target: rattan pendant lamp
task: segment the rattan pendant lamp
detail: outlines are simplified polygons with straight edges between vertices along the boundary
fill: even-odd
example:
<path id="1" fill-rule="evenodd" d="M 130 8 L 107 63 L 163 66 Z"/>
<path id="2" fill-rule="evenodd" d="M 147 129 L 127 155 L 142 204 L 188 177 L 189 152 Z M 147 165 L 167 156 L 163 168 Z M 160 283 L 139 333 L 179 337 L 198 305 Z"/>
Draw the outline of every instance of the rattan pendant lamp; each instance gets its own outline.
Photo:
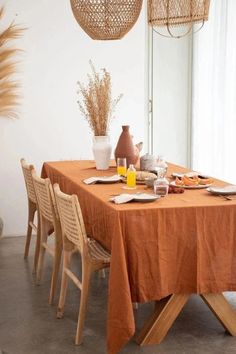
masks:
<path id="1" fill-rule="evenodd" d="M 184 36 L 191 32 L 193 28 L 194 24 L 199 23 L 198 31 L 202 28 L 204 24 L 208 19 L 210 0 L 148 0 L 148 19 L 149 23 L 154 29 L 158 34 L 164 35 L 157 31 L 156 27 L 166 27 L 170 37 L 179 38 Z M 180 27 L 183 26 L 187 29 L 182 35 L 175 35 L 173 31 L 174 27 Z"/>
<path id="2" fill-rule="evenodd" d="M 143 0 L 70 0 L 73 13 L 78 23 L 82 28 L 92 39 L 99 40 L 110 40 L 121 39 L 131 29 L 138 19 L 141 9 Z"/>

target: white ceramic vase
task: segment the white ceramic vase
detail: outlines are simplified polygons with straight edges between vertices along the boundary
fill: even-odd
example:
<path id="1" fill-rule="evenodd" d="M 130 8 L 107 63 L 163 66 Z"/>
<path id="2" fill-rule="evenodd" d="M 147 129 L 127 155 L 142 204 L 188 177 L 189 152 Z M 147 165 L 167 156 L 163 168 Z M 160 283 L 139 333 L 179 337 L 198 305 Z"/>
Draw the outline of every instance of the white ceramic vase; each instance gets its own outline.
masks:
<path id="1" fill-rule="evenodd" d="M 110 142 L 109 136 L 94 136 L 93 141 L 93 150 L 94 158 L 97 170 L 106 170 L 109 168 L 109 164 L 111 155 L 112 148 Z"/>

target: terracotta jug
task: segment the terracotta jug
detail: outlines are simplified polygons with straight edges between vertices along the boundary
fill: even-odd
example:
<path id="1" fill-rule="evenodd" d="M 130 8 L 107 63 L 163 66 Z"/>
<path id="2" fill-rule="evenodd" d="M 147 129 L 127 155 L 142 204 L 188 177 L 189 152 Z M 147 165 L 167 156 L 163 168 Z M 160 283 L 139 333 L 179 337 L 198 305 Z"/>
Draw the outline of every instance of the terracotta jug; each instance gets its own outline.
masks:
<path id="1" fill-rule="evenodd" d="M 130 134 L 129 130 L 129 126 L 122 126 L 122 132 L 119 138 L 115 151 L 115 159 L 117 160 L 118 157 L 125 157 L 127 161 L 127 166 L 128 168 L 130 164 L 136 164 L 139 158 L 139 153 L 142 147 L 142 143 L 140 143 L 136 145 L 133 144 L 132 136 Z"/>

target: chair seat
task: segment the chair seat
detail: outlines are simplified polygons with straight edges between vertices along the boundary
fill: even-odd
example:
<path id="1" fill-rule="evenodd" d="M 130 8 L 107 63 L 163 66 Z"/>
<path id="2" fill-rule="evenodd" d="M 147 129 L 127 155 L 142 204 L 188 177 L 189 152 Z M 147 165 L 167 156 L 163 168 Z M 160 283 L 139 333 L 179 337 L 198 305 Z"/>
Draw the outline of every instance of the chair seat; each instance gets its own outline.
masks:
<path id="1" fill-rule="evenodd" d="M 93 260 L 97 261 L 101 261 L 105 263 L 110 263 L 110 253 L 105 250 L 96 240 L 89 238 L 88 237 L 89 252 L 92 259 Z"/>

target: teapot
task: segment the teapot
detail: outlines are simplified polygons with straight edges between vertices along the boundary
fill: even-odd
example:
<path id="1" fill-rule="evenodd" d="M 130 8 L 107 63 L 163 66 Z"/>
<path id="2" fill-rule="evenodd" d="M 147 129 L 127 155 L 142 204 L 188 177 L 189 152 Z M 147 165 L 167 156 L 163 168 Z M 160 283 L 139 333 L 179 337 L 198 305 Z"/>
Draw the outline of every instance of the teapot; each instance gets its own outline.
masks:
<path id="1" fill-rule="evenodd" d="M 156 167 L 157 163 L 157 160 L 155 156 L 147 153 L 141 157 L 140 160 L 140 169 L 145 171 L 154 171 Z"/>

